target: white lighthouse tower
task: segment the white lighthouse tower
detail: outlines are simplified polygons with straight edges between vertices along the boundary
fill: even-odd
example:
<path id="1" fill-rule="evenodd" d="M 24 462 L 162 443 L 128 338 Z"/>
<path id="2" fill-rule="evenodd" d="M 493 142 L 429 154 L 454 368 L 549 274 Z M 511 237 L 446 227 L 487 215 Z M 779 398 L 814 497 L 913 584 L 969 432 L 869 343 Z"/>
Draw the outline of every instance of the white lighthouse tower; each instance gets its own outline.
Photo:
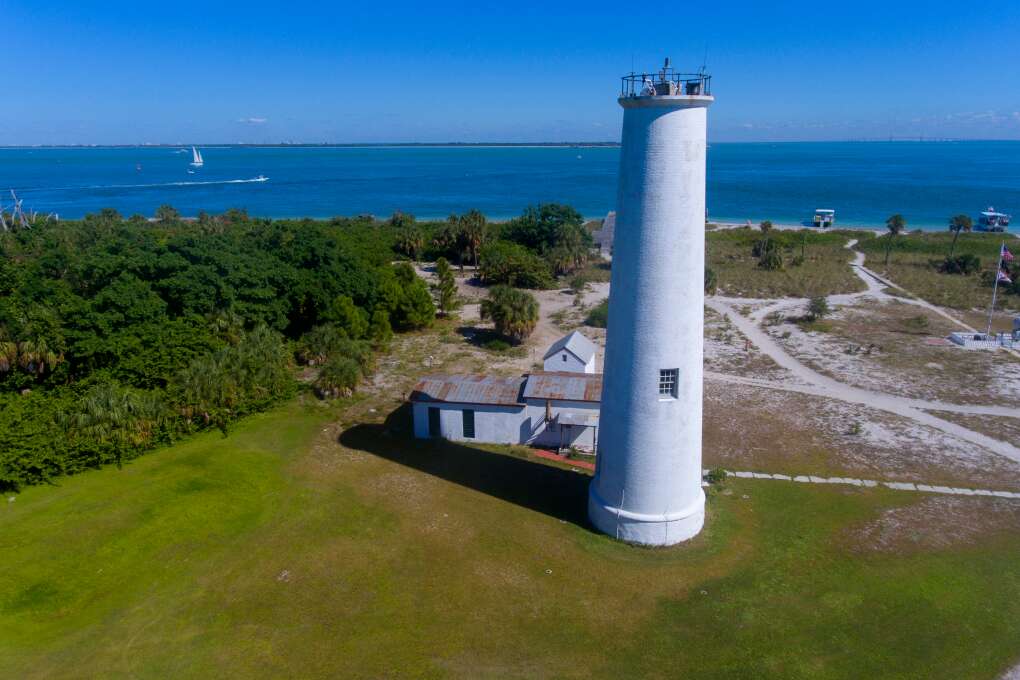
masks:
<path id="1" fill-rule="evenodd" d="M 624 541 L 649 545 L 671 545 L 694 537 L 703 527 L 705 498 L 701 485 L 706 141 L 707 108 L 714 100 L 710 93 L 710 77 L 703 74 L 676 74 L 667 60 L 660 73 L 625 75 L 619 102 L 624 111 L 597 467 L 589 492 L 589 517 L 597 528 Z"/>

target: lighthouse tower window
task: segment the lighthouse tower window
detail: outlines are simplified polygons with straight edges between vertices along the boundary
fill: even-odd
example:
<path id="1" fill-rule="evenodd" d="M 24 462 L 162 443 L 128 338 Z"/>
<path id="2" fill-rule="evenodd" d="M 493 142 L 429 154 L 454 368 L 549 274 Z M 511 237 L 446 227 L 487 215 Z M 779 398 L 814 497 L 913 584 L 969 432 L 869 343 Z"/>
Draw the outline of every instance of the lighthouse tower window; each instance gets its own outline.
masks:
<path id="1" fill-rule="evenodd" d="M 658 390 L 660 397 L 664 397 L 677 398 L 678 368 L 671 369 L 661 369 L 659 375 Z"/>

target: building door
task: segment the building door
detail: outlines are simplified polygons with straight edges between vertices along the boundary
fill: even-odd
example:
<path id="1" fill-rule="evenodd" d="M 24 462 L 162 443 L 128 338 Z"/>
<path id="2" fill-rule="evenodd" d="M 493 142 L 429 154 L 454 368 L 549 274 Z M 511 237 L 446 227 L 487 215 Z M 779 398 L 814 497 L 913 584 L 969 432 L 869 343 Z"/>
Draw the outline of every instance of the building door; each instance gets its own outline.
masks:
<path id="1" fill-rule="evenodd" d="M 428 407 L 428 429 L 429 437 L 436 438 L 441 437 L 440 409 L 436 407 Z"/>

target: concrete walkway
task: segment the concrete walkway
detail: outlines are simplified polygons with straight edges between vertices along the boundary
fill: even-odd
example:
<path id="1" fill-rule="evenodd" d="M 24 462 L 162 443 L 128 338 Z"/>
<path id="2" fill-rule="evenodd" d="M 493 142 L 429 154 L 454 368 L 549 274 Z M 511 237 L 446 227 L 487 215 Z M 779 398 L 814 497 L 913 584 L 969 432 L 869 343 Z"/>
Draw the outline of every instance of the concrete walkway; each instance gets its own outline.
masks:
<path id="1" fill-rule="evenodd" d="M 854 478 L 836 477 L 820 477 L 812 475 L 790 475 L 774 473 L 765 473 L 746 471 L 734 471 L 726 470 L 727 476 L 743 479 L 761 479 L 802 483 L 847 485 L 866 488 L 873 488 L 881 486 L 895 490 L 965 496 L 983 496 L 996 497 L 1020 500 L 1020 492 L 940 486 L 907 482 L 884 481 Z M 703 473 L 707 475 L 710 471 L 704 469 Z"/>
<path id="2" fill-rule="evenodd" d="M 997 440 L 926 412 L 931 410 L 973 415 L 989 415 L 1007 417 L 1020 417 L 1020 410 L 1002 407 L 960 405 L 901 397 L 851 386 L 820 373 L 799 361 L 779 345 L 758 323 L 764 316 L 775 311 L 801 307 L 807 301 L 800 299 L 788 299 L 760 308 L 747 317 L 738 312 L 735 305 L 747 304 L 751 301 L 714 296 L 706 298 L 706 305 L 730 320 L 741 333 L 777 364 L 791 373 L 795 382 L 766 381 L 706 371 L 706 377 L 722 381 L 811 394 L 866 406 L 898 415 L 980 446 L 1016 462 L 1020 462 L 1020 449 L 1007 442 Z M 869 289 L 863 292 L 829 296 L 830 303 L 844 305 L 866 296 L 882 299 L 890 297 L 878 286 L 891 284 L 863 266 L 865 254 L 857 252 L 851 266 Z M 925 307 L 965 327 L 963 323 L 923 300 L 895 298 L 901 301 Z M 852 248 L 857 240 L 851 240 L 845 247 Z"/>

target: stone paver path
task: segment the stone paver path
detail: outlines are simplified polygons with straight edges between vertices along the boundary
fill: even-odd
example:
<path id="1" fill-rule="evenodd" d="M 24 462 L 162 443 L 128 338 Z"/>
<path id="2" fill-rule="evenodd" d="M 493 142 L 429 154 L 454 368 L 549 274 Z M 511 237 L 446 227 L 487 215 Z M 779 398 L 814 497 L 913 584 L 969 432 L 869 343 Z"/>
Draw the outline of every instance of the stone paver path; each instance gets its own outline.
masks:
<path id="1" fill-rule="evenodd" d="M 847 485 L 859 487 L 872 488 L 882 486 L 893 490 L 909 491 L 964 496 L 988 496 L 1020 500 L 1020 492 L 940 486 L 908 482 L 885 481 L 843 477 L 821 477 L 813 475 L 790 475 L 784 474 L 726 470 L 727 476 L 743 479 L 760 479 L 798 483 L 829 484 Z M 706 475 L 710 472 L 706 469 L 702 472 Z"/>

